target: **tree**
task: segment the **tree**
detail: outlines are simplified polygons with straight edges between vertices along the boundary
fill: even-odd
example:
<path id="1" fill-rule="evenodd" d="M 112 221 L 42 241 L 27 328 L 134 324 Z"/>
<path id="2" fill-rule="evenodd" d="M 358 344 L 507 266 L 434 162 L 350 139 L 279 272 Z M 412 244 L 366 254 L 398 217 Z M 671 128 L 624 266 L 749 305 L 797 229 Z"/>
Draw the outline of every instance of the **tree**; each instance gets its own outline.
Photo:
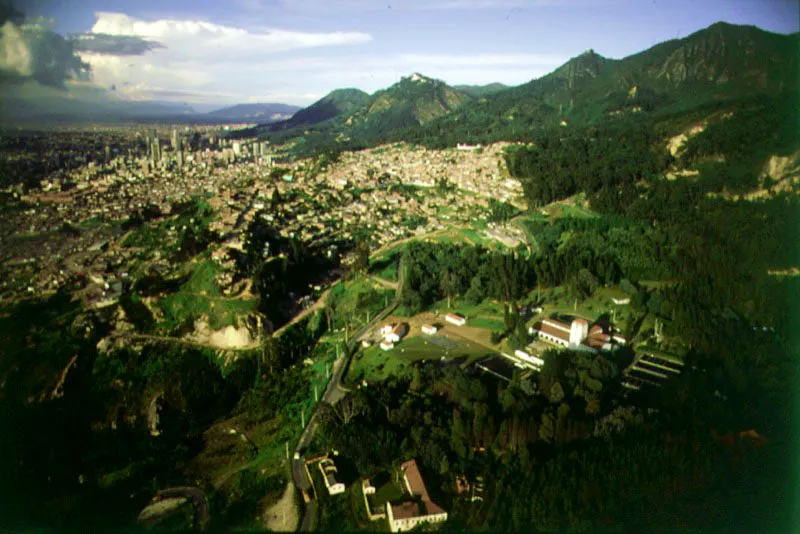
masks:
<path id="1" fill-rule="evenodd" d="M 338 418 L 344 426 L 347 426 L 353 418 L 367 411 L 367 405 L 361 394 L 351 394 L 341 400 L 333 406 L 333 412 Z"/>
<path id="2" fill-rule="evenodd" d="M 443 475 L 447 475 L 449 473 L 450 469 L 450 464 L 447 456 L 442 454 L 441 459 L 439 466 L 439 474 Z"/>
<path id="3" fill-rule="evenodd" d="M 442 271 L 440 286 L 443 293 L 447 296 L 448 302 L 448 310 L 451 306 L 451 297 L 458 294 L 459 290 L 459 283 L 460 281 L 458 276 L 455 272 L 448 269 Z"/>

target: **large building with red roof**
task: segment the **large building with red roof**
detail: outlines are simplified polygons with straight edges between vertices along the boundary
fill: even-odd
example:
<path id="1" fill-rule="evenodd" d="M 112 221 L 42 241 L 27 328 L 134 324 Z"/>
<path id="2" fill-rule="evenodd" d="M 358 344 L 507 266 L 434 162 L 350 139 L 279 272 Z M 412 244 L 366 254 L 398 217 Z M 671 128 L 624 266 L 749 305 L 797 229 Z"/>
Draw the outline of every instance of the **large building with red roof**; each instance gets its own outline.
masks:
<path id="1" fill-rule="evenodd" d="M 415 460 L 413 459 L 402 463 L 401 468 L 403 475 L 403 486 L 405 497 L 400 503 L 386 503 L 386 514 L 391 532 L 397 532 L 410 530 L 423 523 L 437 523 L 447 521 L 448 513 L 431 500 L 429 496 L 420 472 Z"/>
<path id="2" fill-rule="evenodd" d="M 543 319 L 529 328 L 529 334 L 538 334 L 538 338 L 549 343 L 567 348 L 596 352 L 612 350 L 615 345 L 622 345 L 626 344 L 626 339 L 620 335 L 607 332 L 601 324 L 596 323 L 590 327 L 588 321 L 581 318 L 573 319 L 572 324 L 566 324 L 554 319 Z"/>

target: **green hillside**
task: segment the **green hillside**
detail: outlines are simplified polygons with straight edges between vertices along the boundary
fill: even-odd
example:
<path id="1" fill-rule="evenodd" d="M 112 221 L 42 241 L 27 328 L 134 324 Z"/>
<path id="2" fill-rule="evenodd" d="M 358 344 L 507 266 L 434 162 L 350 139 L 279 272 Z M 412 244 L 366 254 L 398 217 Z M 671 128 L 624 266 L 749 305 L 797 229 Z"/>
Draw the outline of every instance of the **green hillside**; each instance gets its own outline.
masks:
<path id="1" fill-rule="evenodd" d="M 399 129 L 426 124 L 439 117 L 446 115 L 471 99 L 467 95 L 456 90 L 442 82 L 415 73 L 402 79 L 396 84 L 385 90 L 376 92 L 364 106 L 354 112 L 346 122 L 346 126 L 357 137 L 368 137 L 380 136 Z"/>
<path id="2" fill-rule="evenodd" d="M 798 77 L 798 34 L 788 35 L 773 34 L 754 27 L 718 23 L 685 38 L 661 43 L 647 50 L 620 60 L 608 59 L 590 50 L 572 59 L 548 75 L 524 84 L 469 103 L 457 111 L 424 127 L 398 133 L 396 137 L 442 145 L 460 142 L 489 142 L 504 139 L 523 139 L 535 132 L 564 123 L 569 126 L 595 124 L 602 121 L 640 115 L 648 115 L 663 118 L 716 106 L 755 94 L 769 95 L 796 90 Z"/>

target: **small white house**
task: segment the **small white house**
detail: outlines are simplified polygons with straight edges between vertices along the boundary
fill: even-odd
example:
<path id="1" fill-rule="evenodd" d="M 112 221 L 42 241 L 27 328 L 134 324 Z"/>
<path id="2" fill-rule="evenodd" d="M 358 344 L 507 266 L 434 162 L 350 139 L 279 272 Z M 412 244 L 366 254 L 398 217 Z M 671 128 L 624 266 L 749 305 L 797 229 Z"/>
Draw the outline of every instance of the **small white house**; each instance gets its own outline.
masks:
<path id="1" fill-rule="evenodd" d="M 445 317 L 445 321 L 456 326 L 464 326 L 466 323 L 466 319 L 462 316 L 451 313 L 447 313 Z"/>
<path id="2" fill-rule="evenodd" d="M 406 323 L 398 323 L 389 333 L 385 334 L 385 340 L 390 342 L 395 343 L 399 342 L 406 334 L 408 329 Z"/>
<path id="3" fill-rule="evenodd" d="M 394 327 L 394 325 L 390 324 L 385 324 L 387 325 L 382 326 L 380 331 L 382 336 L 385 336 L 391 333 Z"/>
<path id="4" fill-rule="evenodd" d="M 425 334 L 429 335 L 433 335 L 437 333 L 437 328 L 434 326 L 427 324 L 423 324 L 421 328 L 422 332 Z"/>
<path id="5" fill-rule="evenodd" d="M 321 472 L 327 489 L 330 495 L 334 495 L 342 493 L 345 491 L 345 485 L 342 483 L 337 481 L 335 477 L 338 470 L 332 459 L 326 458 L 319 462 L 319 468 Z"/>
<path id="6" fill-rule="evenodd" d="M 370 341 L 365 339 L 366 340 L 362 340 L 361 344 L 363 348 L 367 348 L 371 346 L 371 342 Z"/>
<path id="7" fill-rule="evenodd" d="M 394 347 L 394 343 L 390 341 L 386 340 L 385 340 L 380 343 L 380 348 L 385 351 L 392 350 Z"/>
<path id="8" fill-rule="evenodd" d="M 629 297 L 619 298 L 613 298 L 612 296 L 612 302 L 617 305 L 626 305 L 630 303 L 630 299 Z"/>

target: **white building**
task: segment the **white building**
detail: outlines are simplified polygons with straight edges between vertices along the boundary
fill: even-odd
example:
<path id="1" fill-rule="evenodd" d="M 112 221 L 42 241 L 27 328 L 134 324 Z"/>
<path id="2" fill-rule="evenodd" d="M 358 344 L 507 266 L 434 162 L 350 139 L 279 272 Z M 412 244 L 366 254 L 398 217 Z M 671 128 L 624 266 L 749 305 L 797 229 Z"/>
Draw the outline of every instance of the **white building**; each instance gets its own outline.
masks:
<path id="1" fill-rule="evenodd" d="M 392 350 L 394 347 L 394 345 L 391 341 L 385 340 L 380 343 L 380 348 L 385 351 Z"/>
<path id="2" fill-rule="evenodd" d="M 408 328 L 405 323 L 399 323 L 393 327 L 391 331 L 385 334 L 385 341 L 393 343 L 397 343 L 406 335 Z"/>
<path id="3" fill-rule="evenodd" d="M 425 334 L 429 335 L 433 335 L 437 333 L 437 328 L 434 326 L 427 324 L 423 324 L 421 328 L 421 331 Z"/>
<path id="4" fill-rule="evenodd" d="M 541 340 L 567 348 L 594 352 L 603 351 L 612 351 L 615 345 L 622 345 L 626 344 L 626 339 L 620 335 L 606 333 L 600 324 L 594 324 L 590 329 L 587 320 L 578 318 L 568 325 L 552 319 L 545 319 L 528 329 L 530 334 L 537 334 Z"/>
<path id="5" fill-rule="evenodd" d="M 531 355 L 525 351 L 517 349 L 514 354 L 517 358 L 521 360 L 525 363 L 530 365 L 537 369 L 542 367 L 544 364 L 544 360 L 535 356 Z"/>
<path id="6" fill-rule="evenodd" d="M 464 326 L 466 323 L 466 319 L 462 316 L 451 313 L 447 313 L 445 317 L 445 321 L 456 326 Z"/>
<path id="7" fill-rule="evenodd" d="M 570 346 L 579 346 L 588 336 L 588 329 L 589 331 L 588 322 L 584 319 L 574 319 L 571 325 L 569 342 Z"/>
<path id="8" fill-rule="evenodd" d="M 338 470 L 335 465 L 332 459 L 326 458 L 321 460 L 318 465 L 323 477 L 327 489 L 330 495 L 342 493 L 345 491 L 345 487 L 343 483 L 336 481 L 335 476 Z"/>
<path id="9" fill-rule="evenodd" d="M 406 499 L 399 503 L 386 503 L 386 514 L 391 532 L 399 532 L 413 529 L 422 524 L 438 523 L 446 521 L 448 516 L 447 512 L 431 501 L 415 460 L 412 459 L 402 464 L 404 493 L 406 494 Z"/>

